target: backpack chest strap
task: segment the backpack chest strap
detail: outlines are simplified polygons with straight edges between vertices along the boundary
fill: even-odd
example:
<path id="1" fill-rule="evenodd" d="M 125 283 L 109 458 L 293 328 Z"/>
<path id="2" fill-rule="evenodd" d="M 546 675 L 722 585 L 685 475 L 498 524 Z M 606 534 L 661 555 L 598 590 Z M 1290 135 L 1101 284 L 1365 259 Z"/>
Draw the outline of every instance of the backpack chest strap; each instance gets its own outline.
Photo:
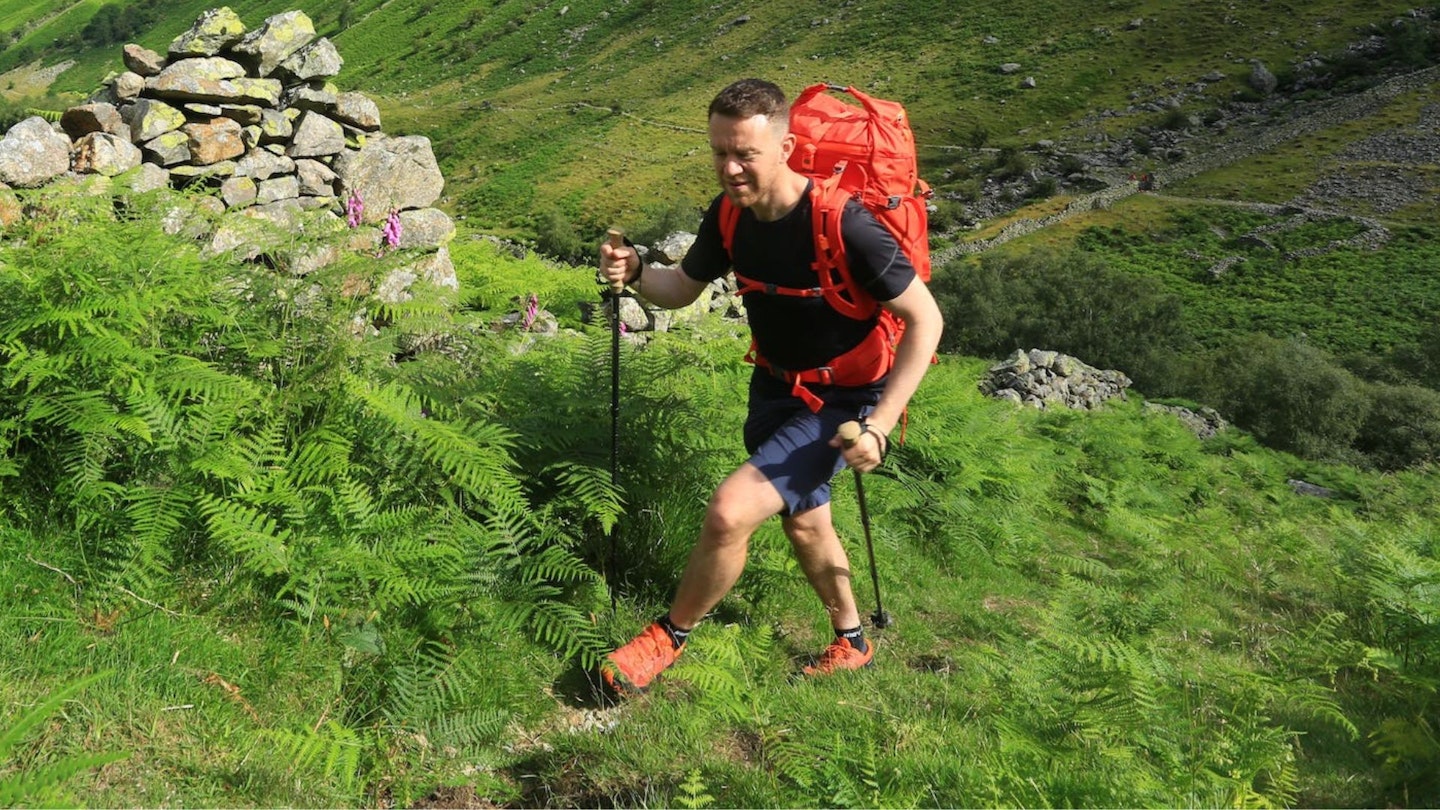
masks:
<path id="1" fill-rule="evenodd" d="M 819 286 L 804 288 L 782 286 L 771 283 L 761 282 L 735 272 L 733 274 L 737 283 L 737 293 L 741 295 L 749 293 L 761 293 L 769 295 L 778 295 L 794 297 L 809 298 L 823 297 L 825 291 Z"/>

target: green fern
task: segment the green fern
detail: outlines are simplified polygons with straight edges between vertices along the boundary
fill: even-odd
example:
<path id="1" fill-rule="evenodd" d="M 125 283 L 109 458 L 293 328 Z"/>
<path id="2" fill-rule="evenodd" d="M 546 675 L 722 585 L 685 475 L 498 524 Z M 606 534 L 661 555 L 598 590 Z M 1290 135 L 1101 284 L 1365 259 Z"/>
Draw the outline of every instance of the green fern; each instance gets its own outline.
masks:
<path id="1" fill-rule="evenodd" d="M 714 797 L 708 793 L 702 774 L 698 767 L 689 771 L 685 779 L 679 786 L 679 791 L 675 798 L 676 804 L 688 810 L 702 810 L 713 805 L 715 801 Z"/>
<path id="2" fill-rule="evenodd" d="M 55 790 L 65 782 L 84 772 L 127 758 L 129 753 L 107 753 L 64 758 L 35 769 L 23 770 L 0 777 L 0 807 L 32 805 L 55 800 Z M 94 674 L 73 682 L 56 691 L 46 700 L 13 722 L 0 736 L 0 761 L 10 761 L 12 750 L 47 718 L 59 711 L 65 703 L 87 687 L 110 676 L 112 672 L 106 671 Z"/>
<path id="3" fill-rule="evenodd" d="M 367 744 L 362 734 L 333 720 L 328 720 L 317 728 L 294 731 L 279 729 L 269 729 L 260 731 L 258 743 L 268 748 L 273 748 L 280 761 L 288 761 L 295 770 L 317 776 L 328 783 L 338 785 L 344 793 L 355 795 L 360 784 L 362 760 Z"/>

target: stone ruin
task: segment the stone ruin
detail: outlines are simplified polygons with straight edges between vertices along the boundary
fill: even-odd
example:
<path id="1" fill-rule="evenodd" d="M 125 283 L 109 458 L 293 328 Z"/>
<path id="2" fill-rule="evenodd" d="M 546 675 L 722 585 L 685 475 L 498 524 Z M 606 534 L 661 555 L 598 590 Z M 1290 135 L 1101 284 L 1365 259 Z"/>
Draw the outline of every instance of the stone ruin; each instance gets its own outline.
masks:
<path id="1" fill-rule="evenodd" d="M 210 191 L 194 198 L 200 211 L 171 210 L 165 229 L 207 239 L 211 252 L 237 251 L 249 260 L 263 256 L 299 276 L 339 258 L 338 250 L 284 250 L 266 241 L 262 220 L 295 234 L 318 222 L 352 229 L 346 246 L 352 250 L 411 249 L 420 257 L 409 266 L 391 272 L 376 292 L 382 299 L 402 300 L 417 277 L 451 289 L 458 286 L 447 246 L 456 231 L 452 219 L 434 206 L 445 183 L 427 137 L 391 137 L 382 131 L 377 104 L 359 92 L 341 92 L 331 81 L 344 63 L 330 39 L 317 36 L 311 18 L 299 10 L 276 14 L 251 31 L 228 6 L 206 11 L 168 46 L 165 56 L 131 43 L 123 48 L 124 71 L 107 79 L 104 88 L 87 102 L 62 112 L 56 125 L 37 115 L 15 124 L 0 143 L 0 226 L 25 214 L 11 188 L 33 189 L 59 181 L 110 178 L 137 193 L 164 188 Z M 197 213 L 215 214 L 209 227 Z"/>
<path id="2" fill-rule="evenodd" d="M 1125 391 L 1131 384 L 1131 380 L 1121 372 L 1113 370 L 1099 370 L 1072 357 L 1053 351 L 1033 349 L 1028 352 L 1017 349 L 1009 358 L 990 369 L 978 385 L 985 394 L 1044 410 L 1053 405 L 1089 410 L 1098 408 L 1111 398 L 1126 399 Z"/>

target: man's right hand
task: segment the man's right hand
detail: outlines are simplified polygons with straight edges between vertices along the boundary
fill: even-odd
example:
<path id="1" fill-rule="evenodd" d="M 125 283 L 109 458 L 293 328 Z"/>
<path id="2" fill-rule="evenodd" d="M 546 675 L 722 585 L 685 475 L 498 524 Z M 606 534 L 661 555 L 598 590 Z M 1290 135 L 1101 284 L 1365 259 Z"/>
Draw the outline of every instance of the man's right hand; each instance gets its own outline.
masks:
<path id="1" fill-rule="evenodd" d="M 616 247 L 612 246 L 608 240 L 600 246 L 600 258 L 599 273 L 602 282 L 614 287 L 623 287 L 634 275 L 632 268 L 632 258 L 637 260 L 634 264 L 638 265 L 638 255 L 634 248 L 623 245 Z"/>

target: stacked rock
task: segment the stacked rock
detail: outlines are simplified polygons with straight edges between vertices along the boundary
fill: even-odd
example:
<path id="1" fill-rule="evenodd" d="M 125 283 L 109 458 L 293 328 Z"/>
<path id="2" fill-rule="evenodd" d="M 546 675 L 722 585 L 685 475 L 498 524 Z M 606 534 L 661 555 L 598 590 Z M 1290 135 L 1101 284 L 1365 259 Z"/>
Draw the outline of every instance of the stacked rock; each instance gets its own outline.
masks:
<path id="1" fill-rule="evenodd" d="M 172 40 L 164 56 L 132 43 L 123 49 L 124 72 L 112 77 L 95 99 L 62 113 L 58 131 L 38 116 L 19 123 L 0 142 L 0 181 L 16 187 L 38 187 L 65 173 L 126 176 L 135 190 L 202 185 L 215 190 L 221 208 L 240 216 L 294 226 L 302 211 L 319 209 L 350 214 L 351 226 L 388 224 L 390 247 L 434 250 L 419 273 L 444 286 L 456 286 L 446 246 L 455 233 L 452 220 L 433 206 L 445 183 L 427 137 L 391 137 L 382 132 L 377 104 L 359 92 L 342 92 L 330 81 L 344 64 L 331 40 L 317 36 L 311 19 L 300 10 L 274 15 L 251 31 L 228 6 L 204 12 L 187 31 Z M 223 225 L 212 235 L 214 250 L 235 250 L 240 240 Z M 376 248 L 382 243 L 381 228 L 370 227 L 359 233 Z"/>
<path id="2" fill-rule="evenodd" d="M 1131 380 L 1120 371 L 1096 369 L 1070 356 L 1053 351 L 1033 349 L 1028 352 L 1017 350 L 1003 362 L 991 368 L 978 385 L 985 394 L 1044 410 L 1051 405 L 1059 405 L 1075 409 L 1095 409 L 1111 398 L 1125 399 L 1125 389 L 1131 385 Z"/>

